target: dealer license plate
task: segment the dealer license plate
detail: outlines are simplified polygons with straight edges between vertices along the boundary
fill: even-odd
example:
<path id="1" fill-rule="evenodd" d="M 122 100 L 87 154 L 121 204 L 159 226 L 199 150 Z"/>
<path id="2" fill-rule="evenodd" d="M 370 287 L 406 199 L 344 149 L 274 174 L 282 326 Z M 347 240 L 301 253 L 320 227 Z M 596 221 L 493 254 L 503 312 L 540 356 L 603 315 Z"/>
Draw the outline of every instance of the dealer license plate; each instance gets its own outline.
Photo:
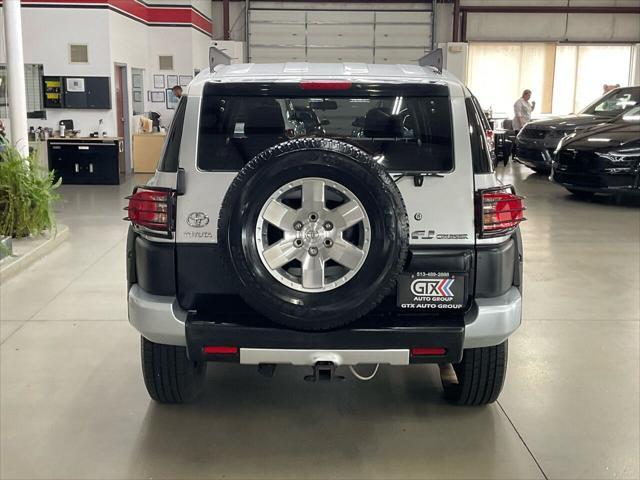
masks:
<path id="1" fill-rule="evenodd" d="M 398 277 L 397 286 L 397 303 L 400 308 L 422 310 L 430 310 L 434 311 L 448 309 L 462 309 L 465 302 L 465 276 L 446 272 L 412 272 L 402 274 Z"/>

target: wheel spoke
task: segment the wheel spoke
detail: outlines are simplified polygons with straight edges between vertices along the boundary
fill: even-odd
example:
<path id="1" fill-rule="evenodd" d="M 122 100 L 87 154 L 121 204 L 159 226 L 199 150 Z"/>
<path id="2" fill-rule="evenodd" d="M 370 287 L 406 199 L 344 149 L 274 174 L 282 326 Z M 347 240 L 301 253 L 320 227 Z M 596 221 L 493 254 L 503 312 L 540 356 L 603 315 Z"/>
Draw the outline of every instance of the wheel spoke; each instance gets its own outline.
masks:
<path id="1" fill-rule="evenodd" d="M 285 265 L 291 261 L 297 258 L 300 253 L 300 249 L 295 247 L 294 246 L 291 240 L 282 239 L 269 247 L 263 251 L 263 257 L 270 268 L 275 270 Z"/>
<path id="2" fill-rule="evenodd" d="M 304 288 L 319 289 L 324 286 L 324 259 L 319 255 L 314 256 L 306 255 L 302 263 L 302 285 Z"/>
<path id="3" fill-rule="evenodd" d="M 352 244 L 342 239 L 336 240 L 331 248 L 327 250 L 329 257 L 336 262 L 351 270 L 355 269 L 364 256 L 364 251 Z"/>
<path id="4" fill-rule="evenodd" d="M 334 223 L 339 230 L 345 230 L 357 224 L 365 218 L 362 208 L 354 201 L 350 200 L 332 211 L 330 216 L 334 219 Z"/>
<path id="5" fill-rule="evenodd" d="M 308 212 L 319 212 L 325 208 L 325 183 L 321 180 L 305 180 L 302 185 L 302 208 Z"/>
<path id="6" fill-rule="evenodd" d="M 284 231 L 293 231 L 293 225 L 296 219 L 296 210 L 293 209 L 273 199 L 272 199 L 263 213 L 264 220 Z"/>

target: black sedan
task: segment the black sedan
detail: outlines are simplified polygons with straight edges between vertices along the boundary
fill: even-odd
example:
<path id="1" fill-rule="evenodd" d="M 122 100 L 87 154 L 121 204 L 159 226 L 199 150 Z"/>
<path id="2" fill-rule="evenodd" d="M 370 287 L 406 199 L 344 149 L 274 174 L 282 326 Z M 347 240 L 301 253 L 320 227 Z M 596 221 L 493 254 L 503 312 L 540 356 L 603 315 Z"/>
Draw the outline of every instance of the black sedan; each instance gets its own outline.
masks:
<path id="1" fill-rule="evenodd" d="M 551 175 L 551 179 L 561 185 L 574 194 L 581 197 L 590 197 L 596 193 L 640 195 L 640 107 L 634 107 L 614 122 L 569 135 L 562 140 L 555 154 Z"/>
<path id="2" fill-rule="evenodd" d="M 598 125 L 606 124 L 613 121 L 629 109 L 640 104 L 640 87 L 626 87 L 613 90 L 587 107 L 580 113 L 549 119 L 529 122 L 522 128 L 516 137 L 514 159 L 538 172 L 548 173 L 550 171 L 553 154 L 562 138 L 566 135 Z"/>

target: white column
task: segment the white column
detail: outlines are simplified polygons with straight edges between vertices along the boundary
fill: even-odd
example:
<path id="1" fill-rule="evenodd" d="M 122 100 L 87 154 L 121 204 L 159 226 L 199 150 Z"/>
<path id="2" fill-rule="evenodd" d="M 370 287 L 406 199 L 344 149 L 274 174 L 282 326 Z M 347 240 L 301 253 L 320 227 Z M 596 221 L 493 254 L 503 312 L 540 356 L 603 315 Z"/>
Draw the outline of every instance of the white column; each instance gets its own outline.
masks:
<path id="1" fill-rule="evenodd" d="M 4 27 L 8 74 L 8 98 L 11 142 L 25 158 L 28 154 L 28 135 L 24 70 L 23 44 L 20 0 L 4 0 L 3 5 Z"/>
<path id="2" fill-rule="evenodd" d="M 629 79 L 629 86 L 636 86 L 640 85 L 640 44 L 636 44 L 632 46 L 632 55 L 630 72 Z"/>

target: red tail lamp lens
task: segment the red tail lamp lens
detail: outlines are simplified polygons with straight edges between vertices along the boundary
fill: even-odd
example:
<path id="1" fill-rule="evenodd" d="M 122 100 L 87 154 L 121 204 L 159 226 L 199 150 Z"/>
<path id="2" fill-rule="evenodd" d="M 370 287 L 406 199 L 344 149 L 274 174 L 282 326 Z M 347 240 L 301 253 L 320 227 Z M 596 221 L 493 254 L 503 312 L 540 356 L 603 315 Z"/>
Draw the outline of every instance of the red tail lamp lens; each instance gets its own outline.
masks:
<path id="1" fill-rule="evenodd" d="M 446 349 L 441 347 L 422 347 L 418 348 L 411 348 L 411 356 L 440 356 L 446 354 Z"/>
<path id="2" fill-rule="evenodd" d="M 513 231 L 521 222 L 525 220 L 523 213 L 525 209 L 523 197 L 516 195 L 512 187 L 504 187 L 506 188 L 488 190 L 480 192 L 481 202 L 481 225 L 480 236 L 485 237 L 498 236 L 507 234 Z"/>
<path id="3" fill-rule="evenodd" d="M 128 213 L 128 219 L 135 225 L 143 227 L 147 229 L 167 232 L 171 230 L 172 202 L 173 192 L 169 189 L 154 189 L 138 187 L 130 197 L 127 209 Z"/>
<path id="4" fill-rule="evenodd" d="M 203 350 L 205 354 L 229 355 L 238 354 L 238 348 L 230 346 L 204 346 Z"/>
<path id="5" fill-rule="evenodd" d="M 303 82 L 300 82 L 300 87 L 304 90 L 347 90 L 352 87 L 352 83 L 347 81 L 307 81 Z"/>

